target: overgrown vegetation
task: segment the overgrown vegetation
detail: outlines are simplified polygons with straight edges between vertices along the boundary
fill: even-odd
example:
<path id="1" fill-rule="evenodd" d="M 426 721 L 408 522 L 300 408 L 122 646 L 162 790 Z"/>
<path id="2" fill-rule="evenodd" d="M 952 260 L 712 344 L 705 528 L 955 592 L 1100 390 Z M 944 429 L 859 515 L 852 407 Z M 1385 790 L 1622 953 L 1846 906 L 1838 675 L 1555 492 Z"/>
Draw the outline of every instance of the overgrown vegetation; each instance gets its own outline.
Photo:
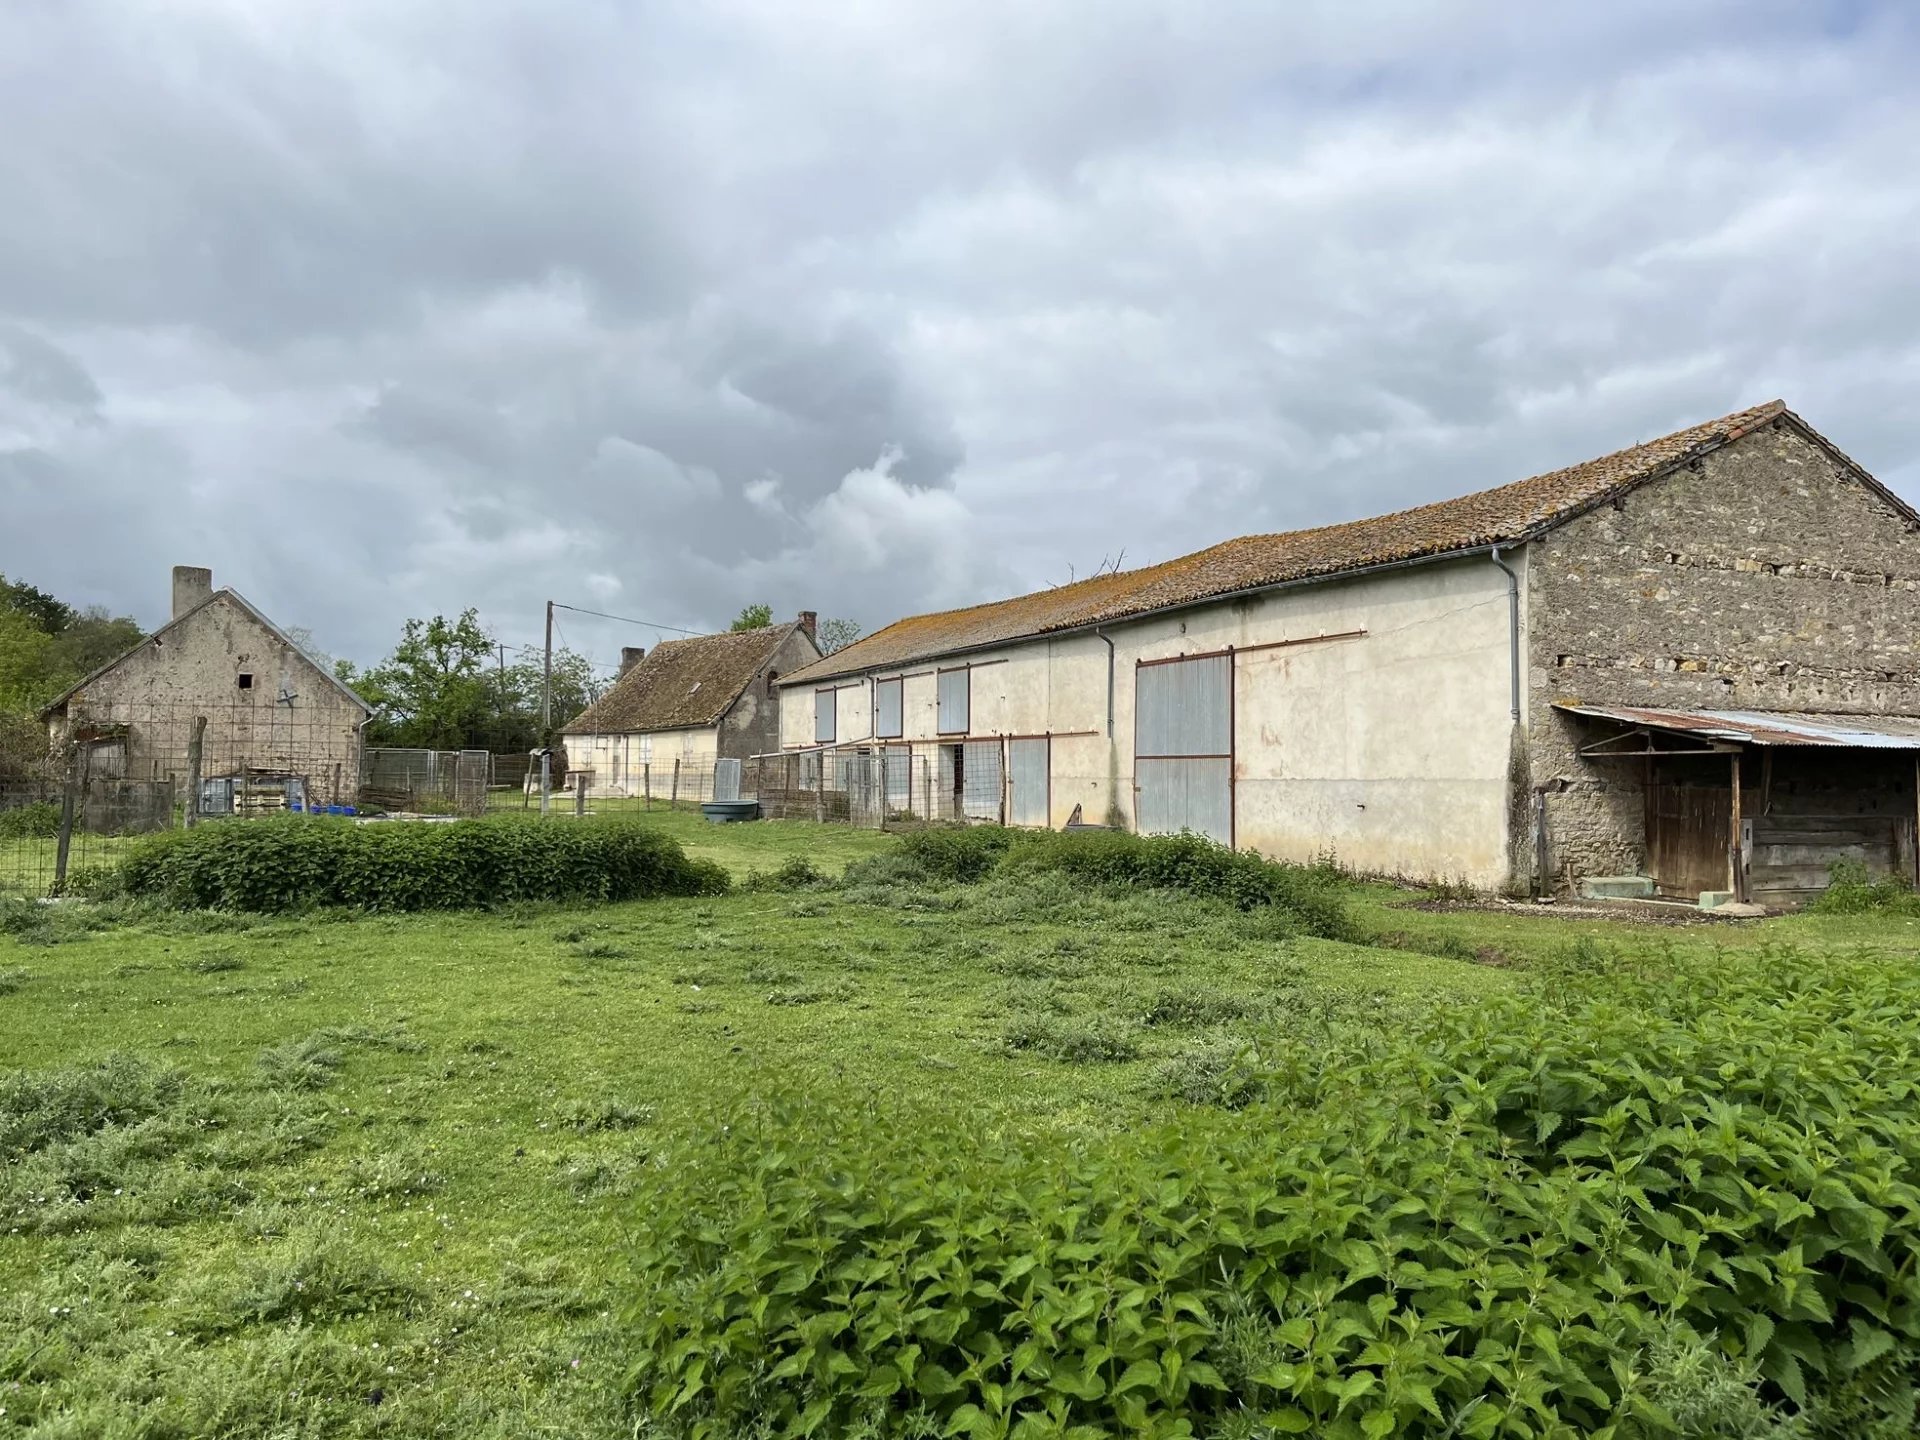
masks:
<path id="1" fill-rule="evenodd" d="M 1346 909 L 1347 879 L 1331 865 L 1303 866 L 1269 861 L 1250 853 L 1234 851 L 1198 835 L 1148 837 L 1117 831 L 1056 832 L 1012 830 L 996 826 L 962 827 L 938 826 L 907 833 L 897 851 L 850 868 L 846 878 L 850 886 L 898 884 L 904 882 L 975 884 L 996 873 L 1012 877 L 1057 875 L 1076 885 L 1131 892 L 1163 890 L 1222 903 L 1243 911 L 1264 908 L 1288 918 L 1300 933 L 1331 939 L 1357 938 Z"/>
<path id="2" fill-rule="evenodd" d="M 104 883 L 127 895 L 185 909 L 276 911 L 335 906 L 391 911 L 466 908 L 532 901 L 607 901 L 724 893 L 730 880 L 716 864 L 689 859 L 676 841 L 650 826 L 629 823 L 551 824 L 506 817 L 438 824 L 358 824 L 342 820 L 291 818 L 216 824 L 150 837 L 132 845 Z"/>
<path id="3" fill-rule="evenodd" d="M 49 802 L 37 802 L 0 811 L 0 839 L 46 839 L 56 837 L 59 829 L 60 807 Z"/>
<path id="4" fill-rule="evenodd" d="M 1875 880 L 1859 861 L 1841 861 L 1831 866 L 1829 887 L 1816 898 L 1811 907 L 1816 913 L 1835 915 L 1886 914 L 1920 915 L 1920 897 L 1909 883 L 1894 875 Z"/>
<path id="5" fill-rule="evenodd" d="M 1037 1434 L 1616 1435 L 1680 1431 L 1679 1412 L 1711 1378 L 1725 1413 L 1795 1412 L 1822 1435 L 1912 1434 L 1920 1335 L 1908 1278 L 1920 1256 L 1920 1136 L 1913 1059 L 1920 981 L 1910 967 L 1774 953 L 1758 963 L 1609 979 L 1562 1006 L 1530 993 L 1436 1012 L 1426 1025 L 1267 1048 L 1266 1102 L 1237 1116 L 1191 1113 L 1142 1133 L 1064 1145 L 1055 1136 L 1009 1146 L 950 1108 L 832 1106 L 790 1090 L 728 1108 L 708 1145 L 642 1192 L 637 1270 L 650 1281 L 631 1310 L 636 1391 L 656 1420 L 693 1433 Z"/>
<path id="6" fill-rule="evenodd" d="M 1090 1334 L 1128 1355 L 1077 1416 L 1138 1399 L 1162 1425 L 1169 1347 L 1147 1355 L 1129 1324 L 1199 1326 L 1174 1338 L 1196 1434 L 1252 1438 L 1285 1406 L 1334 1408 L 1324 1433 L 1346 1434 L 1419 1382 L 1448 1404 L 1494 1373 L 1456 1433 L 1548 1434 L 1539 1406 L 1598 1406 L 1568 1381 L 1614 1345 L 1600 1389 L 1629 1388 L 1643 1407 L 1618 1433 L 1761 1437 L 1903 1433 L 1896 1389 L 1911 1362 L 1904 1300 L 1880 1323 L 1870 1307 L 1907 1282 L 1906 1095 L 1920 927 L 1881 912 L 1727 926 L 1639 927 L 1552 914 L 1423 908 L 1378 885 L 1338 890 L 1351 935 L 1395 934 L 1396 949 L 1311 934 L 1289 909 L 996 859 L 965 883 L 937 877 L 885 836 L 804 825 L 707 826 L 698 816 L 655 814 L 652 828 L 766 889 L 573 908 L 520 900 L 473 912 L 173 910 L 150 900 L 0 904 L 0 1432 L 31 1437 L 624 1437 L 672 1433 L 716 1416 L 712 1379 L 737 1364 L 752 1372 L 728 1433 L 778 1434 L 782 1402 L 830 1407 L 815 1434 L 930 1435 L 1005 1384 L 1026 1324 L 1053 1323 L 1059 1356 L 1087 1358 Z M 761 1325 L 670 1324 L 661 1314 L 777 1253 L 840 1256 L 889 1227 L 906 1256 L 890 1271 L 782 1272 Z M 997 1371 L 986 1339 L 887 1340 L 886 1297 L 942 1275 L 971 1317 L 1014 1310 Z M 821 1197 L 807 1229 L 794 1211 L 728 1258 L 758 1166 Z M 1798 1408 L 1745 1326 L 1759 1312 L 1824 1358 Z M 655 1420 L 653 1384 L 692 1356 L 653 1348 L 673 1336 L 717 1356 L 677 1411 Z M 768 1378 L 805 1313 L 827 1378 Z M 901 1389 L 851 1398 L 826 1344 L 869 1368 L 893 1364 Z M 1886 1230 L 1862 1250 L 1830 1179 Z M 1341 1326 L 1384 1301 L 1388 1335 L 1366 1346 Z M 1831 1319 L 1784 1318 L 1788 1292 L 1826 1297 Z M 1402 1433 L 1445 1433 L 1415 1396 Z M 668 1270 L 634 1263 L 637 1238 L 672 1251 Z M 1066 1386 L 1025 1354 L 1019 1385 Z M 1068 1294 L 1096 1309 L 1075 1319 L 1047 1309 Z M 1382 1215 L 1381 1193 L 1427 1207 Z M 814 1310 L 840 1284 L 855 1304 Z"/>

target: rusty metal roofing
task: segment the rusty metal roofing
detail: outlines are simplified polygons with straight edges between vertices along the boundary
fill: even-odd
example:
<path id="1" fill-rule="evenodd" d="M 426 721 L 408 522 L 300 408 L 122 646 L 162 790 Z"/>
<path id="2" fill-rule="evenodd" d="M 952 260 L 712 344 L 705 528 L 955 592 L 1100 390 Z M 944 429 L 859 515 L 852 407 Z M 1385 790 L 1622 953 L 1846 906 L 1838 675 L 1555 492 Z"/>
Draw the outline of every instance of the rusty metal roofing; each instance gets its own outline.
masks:
<path id="1" fill-rule="evenodd" d="M 612 734 L 700 728 L 717 724 L 745 688 L 775 657 L 784 643 L 799 627 L 797 622 L 671 641 L 658 645 L 615 682 L 612 688 L 562 729 L 562 734 Z"/>
<path id="2" fill-rule="evenodd" d="M 1114 621 L 1251 590 L 1527 539 L 1785 416 L 1797 420 L 1779 399 L 1589 461 L 1486 491 L 1378 517 L 1306 530 L 1239 538 L 1156 565 L 1093 578 L 1016 598 L 900 620 L 781 680 L 797 684 L 903 665 L 940 656 Z"/>
<path id="3" fill-rule="evenodd" d="M 1677 710 L 1657 708 L 1556 702 L 1556 708 L 1572 713 L 1616 721 L 1623 724 L 1759 746 L 1810 746 L 1840 748 L 1920 749 L 1920 717 L 1872 714 L 1793 714 L 1781 712 L 1733 710 Z"/>

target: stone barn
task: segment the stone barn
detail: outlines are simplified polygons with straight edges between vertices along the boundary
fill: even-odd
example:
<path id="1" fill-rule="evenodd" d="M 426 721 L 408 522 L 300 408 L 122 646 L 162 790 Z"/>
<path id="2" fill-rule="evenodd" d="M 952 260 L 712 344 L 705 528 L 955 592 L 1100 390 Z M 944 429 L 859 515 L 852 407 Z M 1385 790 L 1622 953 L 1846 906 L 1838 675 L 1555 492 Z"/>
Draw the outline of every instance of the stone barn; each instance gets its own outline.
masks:
<path id="1" fill-rule="evenodd" d="M 73 686 L 42 712 L 54 750 L 79 757 L 89 784 L 169 782 L 182 803 L 198 785 L 200 814 L 243 813 L 311 805 L 352 805 L 359 788 L 363 730 L 370 707 L 234 589 L 213 589 L 211 570 L 176 566 L 172 576 L 172 618 L 146 640 Z"/>
<path id="2" fill-rule="evenodd" d="M 1920 875 L 1920 657 L 1913 629 L 1920 592 L 1920 516 L 1777 400 L 1527 480 L 1390 515 L 1305 531 L 1233 539 L 1193 555 L 998 602 L 901 620 L 781 680 L 781 736 L 787 750 L 883 755 L 883 773 L 914 777 L 891 802 L 932 814 L 1057 827 L 1074 817 L 1152 832 L 1190 830 L 1286 859 L 1329 854 L 1361 870 L 1525 893 L 1576 890 L 1593 880 L 1621 892 L 1795 905 L 1824 886 L 1836 862 L 1912 879 Z"/>

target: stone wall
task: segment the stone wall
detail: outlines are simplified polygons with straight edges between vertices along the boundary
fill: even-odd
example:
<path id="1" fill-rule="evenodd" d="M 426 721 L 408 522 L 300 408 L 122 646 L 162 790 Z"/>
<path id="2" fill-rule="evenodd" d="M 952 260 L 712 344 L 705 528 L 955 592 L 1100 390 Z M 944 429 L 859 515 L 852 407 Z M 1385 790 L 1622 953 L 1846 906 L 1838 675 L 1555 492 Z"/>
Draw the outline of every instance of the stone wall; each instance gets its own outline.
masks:
<path id="1" fill-rule="evenodd" d="M 1645 865 L 1643 761 L 1582 761 L 1576 749 L 1608 733 L 1606 726 L 1554 711 L 1553 701 L 1691 708 L 1920 714 L 1920 652 L 1914 629 L 1920 614 L 1920 534 L 1905 513 L 1800 427 L 1785 418 L 1555 530 L 1530 547 L 1528 574 L 1528 734 L 1532 783 L 1546 788 L 1550 863 L 1556 885 L 1590 874 L 1638 873 Z"/>
<path id="2" fill-rule="evenodd" d="M 201 773 L 204 779 L 229 775 L 249 767 L 301 775 L 312 799 L 334 803 L 353 803 L 360 782 L 362 709 L 296 650 L 224 593 L 177 625 L 167 627 L 70 698 L 63 715 L 54 721 L 52 738 L 57 746 L 72 725 L 75 736 L 116 735 L 122 738 L 120 763 L 129 779 L 185 781 L 195 717 L 205 717 Z"/>
<path id="3" fill-rule="evenodd" d="M 754 755 L 776 753 L 781 750 L 780 699 L 775 682 L 778 676 L 799 670 L 821 658 L 818 651 L 803 631 L 797 629 L 782 644 L 770 663 L 757 674 L 721 720 L 718 747 L 719 756 L 746 759 Z"/>

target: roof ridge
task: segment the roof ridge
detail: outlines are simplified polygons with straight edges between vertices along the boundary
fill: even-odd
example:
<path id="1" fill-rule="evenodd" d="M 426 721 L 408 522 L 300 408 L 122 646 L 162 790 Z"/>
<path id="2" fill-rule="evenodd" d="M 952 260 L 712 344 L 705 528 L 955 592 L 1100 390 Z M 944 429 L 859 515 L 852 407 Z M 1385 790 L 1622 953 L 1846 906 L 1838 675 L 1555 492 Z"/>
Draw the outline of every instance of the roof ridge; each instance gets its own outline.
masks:
<path id="1" fill-rule="evenodd" d="M 803 683 L 1127 619 L 1229 595 L 1526 540 L 1792 413 L 1782 399 L 1774 399 L 1588 459 L 1495 486 L 1389 512 L 1295 530 L 1229 537 L 1209 547 L 1148 565 L 1005 598 L 904 617 L 783 679 Z M 1823 444 L 1825 440 L 1795 417 L 1794 421 Z"/>

